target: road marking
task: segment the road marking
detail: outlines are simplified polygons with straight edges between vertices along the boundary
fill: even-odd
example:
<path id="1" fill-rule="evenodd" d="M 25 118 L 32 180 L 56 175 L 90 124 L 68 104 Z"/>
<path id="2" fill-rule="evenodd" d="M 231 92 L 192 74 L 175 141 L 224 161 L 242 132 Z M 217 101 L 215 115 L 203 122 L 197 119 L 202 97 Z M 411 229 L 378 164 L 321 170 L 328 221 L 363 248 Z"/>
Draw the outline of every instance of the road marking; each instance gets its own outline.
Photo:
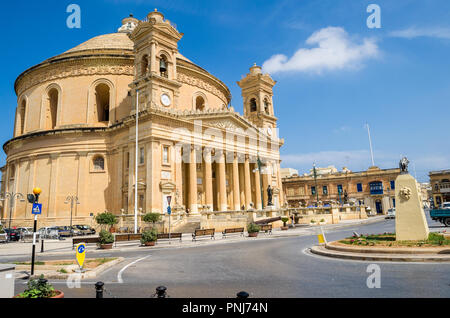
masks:
<path id="1" fill-rule="evenodd" d="M 141 261 L 150 257 L 150 255 L 145 257 L 144 257 L 130 263 L 122 268 L 119 272 L 117 278 L 118 283 L 122 284 L 123 282 L 122 275 L 125 270 L 132 265 L 133 265 Z"/>

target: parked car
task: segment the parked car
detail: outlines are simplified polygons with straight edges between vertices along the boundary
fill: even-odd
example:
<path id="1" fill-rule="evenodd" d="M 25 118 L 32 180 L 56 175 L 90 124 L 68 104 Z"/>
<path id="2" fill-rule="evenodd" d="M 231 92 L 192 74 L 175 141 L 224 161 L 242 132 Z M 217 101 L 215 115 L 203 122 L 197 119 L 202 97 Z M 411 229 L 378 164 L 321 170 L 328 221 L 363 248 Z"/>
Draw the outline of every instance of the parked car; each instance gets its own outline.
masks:
<path id="1" fill-rule="evenodd" d="M 57 228 L 55 227 L 43 227 L 45 228 L 40 228 L 38 232 L 40 237 L 46 239 L 59 239 L 59 233 Z"/>
<path id="2" fill-rule="evenodd" d="M 33 233 L 33 228 L 29 227 L 21 227 L 16 229 L 21 233 L 21 235 L 25 234 L 26 235 L 32 235 Z"/>
<path id="3" fill-rule="evenodd" d="M 71 226 L 58 226 L 54 228 L 58 229 L 57 230 L 60 238 L 61 237 L 68 237 L 72 236 L 72 231 L 70 227 Z"/>
<path id="4" fill-rule="evenodd" d="M 7 235 L 9 240 L 12 241 L 19 241 L 20 239 L 20 232 L 18 230 L 14 229 L 5 229 L 5 231 Z"/>
<path id="5" fill-rule="evenodd" d="M 396 215 L 396 209 L 394 208 L 390 208 L 392 209 L 388 209 L 386 219 L 395 219 Z"/>
<path id="6" fill-rule="evenodd" d="M 86 234 L 79 228 L 77 227 L 79 226 L 73 225 L 71 229 L 73 237 L 74 236 L 82 236 Z"/>
<path id="7" fill-rule="evenodd" d="M 87 225 L 75 225 L 79 230 L 83 232 L 83 235 L 92 235 L 96 233 L 95 229 L 94 229 L 91 227 Z"/>
<path id="8" fill-rule="evenodd" d="M 0 242 L 2 242 L 6 243 L 8 239 L 7 235 L 2 225 L 0 225 Z"/>

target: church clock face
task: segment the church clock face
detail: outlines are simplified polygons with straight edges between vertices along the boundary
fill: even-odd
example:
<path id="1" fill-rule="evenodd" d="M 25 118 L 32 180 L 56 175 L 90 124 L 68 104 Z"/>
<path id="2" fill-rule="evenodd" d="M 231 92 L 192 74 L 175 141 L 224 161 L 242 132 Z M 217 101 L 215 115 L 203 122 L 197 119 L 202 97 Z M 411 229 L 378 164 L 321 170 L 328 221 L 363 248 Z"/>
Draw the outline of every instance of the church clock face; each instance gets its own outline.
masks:
<path id="1" fill-rule="evenodd" d="M 161 97 L 161 102 L 165 107 L 166 105 L 166 107 L 171 105 L 171 101 L 170 97 L 166 94 L 162 94 Z"/>

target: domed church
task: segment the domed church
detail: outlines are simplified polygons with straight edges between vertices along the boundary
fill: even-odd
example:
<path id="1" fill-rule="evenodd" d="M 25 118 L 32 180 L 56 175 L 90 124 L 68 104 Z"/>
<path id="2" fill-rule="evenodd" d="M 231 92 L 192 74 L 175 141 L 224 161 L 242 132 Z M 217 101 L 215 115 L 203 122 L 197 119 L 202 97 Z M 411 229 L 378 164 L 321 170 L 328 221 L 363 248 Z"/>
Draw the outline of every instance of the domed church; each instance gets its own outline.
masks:
<path id="1" fill-rule="evenodd" d="M 169 195 L 173 213 L 185 217 L 196 216 L 217 211 L 255 211 L 267 208 L 268 203 L 274 210 L 284 205 L 280 173 L 280 148 L 284 142 L 277 134 L 277 119 L 274 114 L 273 99 L 273 88 L 276 82 L 255 64 L 238 83 L 242 92 L 244 115 L 239 114 L 232 106 L 230 90 L 222 81 L 181 54 L 178 49 L 178 43 L 184 35 L 156 9 L 142 21 L 131 16 L 124 19 L 117 33 L 98 36 L 26 70 L 17 79 L 14 86 L 17 97 L 17 105 L 13 138 L 5 143 L 3 148 L 7 156 L 6 163 L 2 169 L 2 193 L 22 193 L 25 199 L 35 186 L 43 189 L 38 202 L 44 204 L 38 226 L 67 225 L 71 216 L 74 224 L 91 224 L 95 215 L 107 211 L 124 217 L 133 215 L 136 207 L 141 215 L 150 212 L 165 214 Z M 32 206 L 25 200 L 15 200 L 11 210 L 8 198 L 3 202 L 1 218 L 4 225 L 11 218 L 12 226 L 29 226 L 33 223 Z M 78 196 L 78 203 L 72 207 L 66 199 L 70 196 Z"/>

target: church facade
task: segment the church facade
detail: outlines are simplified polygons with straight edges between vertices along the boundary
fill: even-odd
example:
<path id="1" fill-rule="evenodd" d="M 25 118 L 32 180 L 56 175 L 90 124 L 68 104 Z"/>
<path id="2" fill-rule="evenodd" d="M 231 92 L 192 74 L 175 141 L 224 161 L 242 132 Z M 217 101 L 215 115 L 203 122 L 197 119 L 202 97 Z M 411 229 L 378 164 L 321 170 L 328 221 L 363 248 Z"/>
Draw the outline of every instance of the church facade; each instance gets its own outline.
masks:
<path id="1" fill-rule="evenodd" d="M 43 208 L 40 225 L 67 225 L 71 215 L 71 207 L 66 198 L 77 195 L 79 203 L 73 206 L 72 215 L 75 224 L 89 224 L 96 214 L 107 211 L 120 215 L 133 214 L 136 202 L 140 213 L 154 212 L 165 214 L 169 195 L 175 211 L 187 211 L 191 215 L 198 215 L 205 211 L 228 211 L 262 209 L 267 205 L 269 198 L 267 188 L 271 187 L 273 207 L 278 208 L 284 205 L 280 172 L 280 148 L 284 142 L 278 135 L 273 103 L 273 88 L 276 83 L 255 64 L 238 83 L 242 91 L 244 114 L 238 114 L 231 105 L 231 95 L 227 86 L 217 78 L 179 53 L 178 44 L 183 35 L 156 9 L 142 21 L 130 16 L 122 21 L 122 26 L 117 33 L 98 36 L 62 54 L 47 60 L 23 72 L 14 83 L 18 100 L 13 138 L 3 145 L 7 157 L 6 164 L 2 169 L 2 195 L 20 193 L 25 197 L 35 186 L 43 189 L 40 198 Z M 32 224 L 31 204 L 16 199 L 11 207 L 7 199 L 3 203 L 1 217 L 3 223 L 11 217 L 13 227 Z"/>

